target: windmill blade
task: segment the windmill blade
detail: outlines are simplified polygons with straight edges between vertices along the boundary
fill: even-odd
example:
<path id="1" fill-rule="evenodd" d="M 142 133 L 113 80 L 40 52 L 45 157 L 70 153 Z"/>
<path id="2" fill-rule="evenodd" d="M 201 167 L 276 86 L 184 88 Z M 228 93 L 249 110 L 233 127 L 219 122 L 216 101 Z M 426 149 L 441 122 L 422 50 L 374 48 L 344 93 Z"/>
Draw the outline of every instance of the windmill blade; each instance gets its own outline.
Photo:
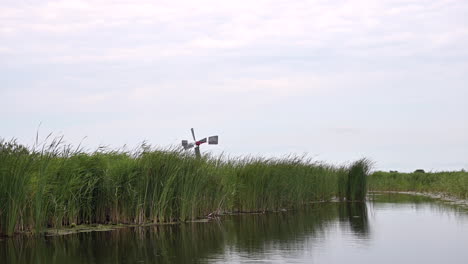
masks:
<path id="1" fill-rule="evenodd" d="M 182 145 L 185 151 L 186 150 L 187 150 L 192 148 L 196 145 L 193 143 L 187 143 L 186 145 Z"/>
<path id="2" fill-rule="evenodd" d="M 198 146 L 199 145 L 207 142 L 207 138 L 204 138 L 196 142 Z"/>
<path id="3" fill-rule="evenodd" d="M 218 144 L 218 136 L 210 136 L 208 139 L 208 144 L 216 144 L 214 145 Z"/>
<path id="4" fill-rule="evenodd" d="M 196 141 L 195 134 L 194 135 L 194 130 L 195 129 L 191 128 L 191 131 L 194 141 Z"/>

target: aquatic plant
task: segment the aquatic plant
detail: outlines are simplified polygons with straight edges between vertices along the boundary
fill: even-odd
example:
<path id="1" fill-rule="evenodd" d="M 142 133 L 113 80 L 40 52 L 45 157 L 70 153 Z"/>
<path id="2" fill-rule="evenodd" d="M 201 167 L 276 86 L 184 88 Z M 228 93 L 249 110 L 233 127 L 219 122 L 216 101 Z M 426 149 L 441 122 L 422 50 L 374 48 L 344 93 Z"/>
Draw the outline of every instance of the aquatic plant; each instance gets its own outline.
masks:
<path id="1" fill-rule="evenodd" d="M 337 196 L 340 200 L 353 201 L 364 201 L 366 197 L 367 193 L 367 184 L 368 178 L 371 168 L 372 163 L 367 159 L 361 159 L 352 164 L 348 167 L 343 167 L 338 174 L 338 196 Z"/>
<path id="2" fill-rule="evenodd" d="M 278 159 L 252 158 L 226 158 L 206 156 L 200 159 L 176 149 L 154 149 L 145 145 L 133 151 L 113 151 L 100 148 L 92 153 L 64 144 L 60 137 L 30 148 L 21 145 L 14 141 L 0 141 L 0 234 L 11 235 L 15 232 L 41 233 L 45 228 L 57 228 L 82 224 L 115 223 L 136 224 L 191 220 L 226 211 L 236 211 L 261 212 L 286 208 L 294 208 L 315 201 L 329 200 L 336 196 L 345 195 L 347 200 L 363 200 L 366 194 L 367 161 L 361 160 L 350 166 L 336 167 L 313 161 L 305 157 L 292 156 Z M 339 182 L 345 176 L 345 183 Z"/>
<path id="3" fill-rule="evenodd" d="M 362 159 L 352 164 L 348 172 L 348 182 L 346 188 L 346 199 L 349 201 L 364 201 L 367 193 L 367 185 L 368 177 L 371 168 L 371 164 L 369 160 L 365 159 Z"/>
<path id="4" fill-rule="evenodd" d="M 1 233 L 11 235 L 17 226 L 21 227 L 25 224 L 23 221 L 27 214 L 26 207 L 28 196 L 30 192 L 29 185 L 29 172 L 33 162 L 33 158 L 28 149 L 14 141 L 6 142 L 0 139 L 0 227 Z"/>

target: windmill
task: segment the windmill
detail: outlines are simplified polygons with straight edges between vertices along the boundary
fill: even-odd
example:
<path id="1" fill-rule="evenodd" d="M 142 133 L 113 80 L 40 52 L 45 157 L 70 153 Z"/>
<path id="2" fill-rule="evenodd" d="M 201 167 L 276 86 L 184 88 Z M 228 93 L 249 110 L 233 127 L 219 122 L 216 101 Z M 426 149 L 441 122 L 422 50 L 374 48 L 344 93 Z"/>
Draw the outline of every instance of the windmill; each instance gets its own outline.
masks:
<path id="1" fill-rule="evenodd" d="M 199 146 L 204 143 L 207 143 L 211 145 L 217 145 L 218 143 L 218 136 L 211 136 L 207 138 L 206 137 L 198 141 L 197 142 L 195 135 L 194 130 L 195 129 L 191 128 L 191 131 L 194 141 L 189 143 L 188 140 L 182 140 L 182 145 L 185 150 L 188 150 L 194 147 L 196 157 L 199 158 L 201 157 L 200 149 Z"/>

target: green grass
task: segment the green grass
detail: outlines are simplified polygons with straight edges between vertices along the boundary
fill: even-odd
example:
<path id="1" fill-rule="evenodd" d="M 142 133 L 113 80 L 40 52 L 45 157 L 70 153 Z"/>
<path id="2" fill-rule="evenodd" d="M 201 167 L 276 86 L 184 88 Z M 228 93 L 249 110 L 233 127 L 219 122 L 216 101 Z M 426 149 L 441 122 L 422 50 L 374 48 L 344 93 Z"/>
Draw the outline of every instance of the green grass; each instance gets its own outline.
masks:
<path id="1" fill-rule="evenodd" d="M 90 153 L 65 145 L 59 138 L 38 147 L 27 148 L 13 141 L 0 141 L 0 234 L 9 236 L 17 232 L 41 233 L 46 228 L 57 228 L 79 224 L 112 223 L 137 224 L 192 220 L 214 213 L 229 211 L 245 212 L 278 210 L 282 208 L 295 208 L 314 201 L 330 200 L 334 197 L 349 200 L 363 200 L 366 194 L 366 181 L 369 165 L 368 160 L 361 160 L 349 166 L 331 166 L 302 157 L 289 157 L 280 159 L 246 158 L 226 159 L 211 157 L 196 158 L 192 155 L 175 149 L 157 150 L 144 145 L 133 152 L 99 150 Z"/>
<path id="2" fill-rule="evenodd" d="M 426 173 L 422 172 L 407 173 L 391 172 L 385 172 L 379 171 L 372 174 L 369 178 L 369 189 L 375 191 L 410 191 L 436 193 L 443 193 L 463 199 L 468 199 L 468 172 L 463 171 Z"/>

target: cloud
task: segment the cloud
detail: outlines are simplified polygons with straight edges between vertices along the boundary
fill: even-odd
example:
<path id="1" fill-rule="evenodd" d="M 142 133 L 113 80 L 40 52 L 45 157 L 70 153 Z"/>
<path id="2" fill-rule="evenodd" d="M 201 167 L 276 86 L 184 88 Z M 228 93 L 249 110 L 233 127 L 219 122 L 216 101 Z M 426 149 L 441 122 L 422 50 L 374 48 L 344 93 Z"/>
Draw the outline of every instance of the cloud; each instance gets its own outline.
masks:
<path id="1" fill-rule="evenodd" d="M 112 0 L 13 1 L 5 0 L 0 7 L 0 76 L 1 112 L 6 118 L 5 135 L 20 136 L 29 130 L 33 132 L 40 120 L 79 139 L 86 135 L 117 145 L 147 138 L 159 144 L 178 141 L 182 135 L 173 131 L 192 126 L 224 134 L 226 151 L 239 153 L 256 152 L 284 153 L 290 150 L 315 153 L 333 161 L 348 160 L 364 154 L 381 159 L 384 164 L 401 164 L 408 166 L 411 154 L 399 159 L 397 146 L 415 156 L 420 155 L 427 165 L 438 159 L 445 164 L 451 159 L 461 164 L 461 158 L 468 154 L 458 146 L 466 147 L 466 112 L 468 53 L 468 2 L 447 0 L 396 1 L 392 0 L 316 1 L 219 1 L 211 0 L 189 1 Z M 430 150 L 441 154 L 436 157 L 416 149 L 431 144 Z M 152 131 L 161 131 L 156 138 Z"/>
<path id="2" fill-rule="evenodd" d="M 153 60 L 163 57 L 204 56 L 236 56 L 240 54 L 254 55 L 260 50 L 278 47 L 285 56 L 299 49 L 316 53 L 325 50 L 333 51 L 340 56 L 408 56 L 420 55 L 433 56 L 435 51 L 451 47 L 450 52 L 466 53 L 464 48 L 468 43 L 467 24 L 462 22 L 468 6 L 459 1 L 421 1 L 410 3 L 397 3 L 393 1 L 371 1 L 367 0 L 347 1 L 260 1 L 246 3 L 241 1 L 232 2 L 204 1 L 102 1 L 38 1 L 31 4 L 16 4 L 0 8 L 1 19 L 0 34 L 5 41 L 9 51 L 17 50 L 16 43 L 22 41 L 21 52 L 26 56 L 56 63 L 76 63 L 100 61 L 120 61 Z M 51 53 L 50 48 L 57 41 L 64 44 L 61 50 Z M 28 35 L 35 41 L 26 41 Z M 112 38 L 104 37 L 112 34 Z"/>

